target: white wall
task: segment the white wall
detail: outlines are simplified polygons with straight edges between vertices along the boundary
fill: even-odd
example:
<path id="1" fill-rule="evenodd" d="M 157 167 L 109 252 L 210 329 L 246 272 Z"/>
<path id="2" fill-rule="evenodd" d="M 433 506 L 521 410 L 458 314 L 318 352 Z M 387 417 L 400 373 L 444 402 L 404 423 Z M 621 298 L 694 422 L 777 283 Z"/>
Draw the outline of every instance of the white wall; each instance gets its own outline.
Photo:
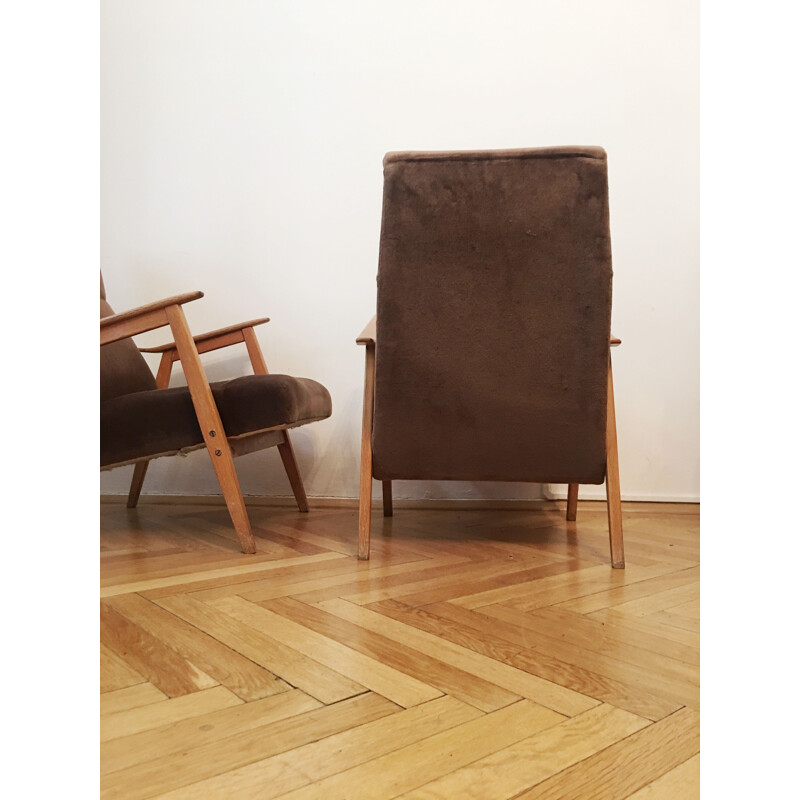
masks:
<path id="1" fill-rule="evenodd" d="M 202 289 L 207 297 L 185 308 L 196 333 L 264 314 L 273 320 L 258 331 L 271 371 L 314 377 L 329 387 L 335 408 L 332 419 L 296 430 L 294 440 L 309 496 L 357 497 L 363 353 L 353 340 L 374 312 L 383 156 L 389 150 L 534 147 L 561 144 L 601 144 L 608 152 L 614 270 L 613 331 L 624 340 L 614 356 L 623 499 L 697 500 L 699 496 L 699 102 L 698 11 L 696 0 L 549 0 L 521 2 L 332 2 L 292 0 L 103 0 L 101 81 L 102 267 L 111 304 L 118 310 L 183 291 Z M 205 452 L 153 462 L 144 492 L 216 494 L 219 490 Z M 398 484 L 395 496 L 540 497 L 541 487 L 523 484 Z M 244 494 L 287 495 L 289 489 L 275 450 L 237 460 Z M 248 371 L 243 348 L 205 356 L 211 380 Z M 101 491 L 126 492 L 131 467 L 103 474 Z M 140 343 L 162 342 L 164 332 L 141 336 Z M 603 496 L 599 486 L 580 496 Z"/>

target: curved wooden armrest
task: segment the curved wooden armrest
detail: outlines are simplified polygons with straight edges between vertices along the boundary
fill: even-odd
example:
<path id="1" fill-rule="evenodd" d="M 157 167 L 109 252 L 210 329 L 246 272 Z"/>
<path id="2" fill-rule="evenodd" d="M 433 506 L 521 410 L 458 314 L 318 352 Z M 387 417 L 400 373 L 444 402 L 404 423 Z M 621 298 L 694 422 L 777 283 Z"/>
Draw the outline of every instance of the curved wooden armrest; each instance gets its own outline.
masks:
<path id="1" fill-rule="evenodd" d="M 376 328 L 377 315 L 374 315 L 370 321 L 356 340 L 357 345 L 364 345 L 375 344 L 377 339 Z"/>
<path id="2" fill-rule="evenodd" d="M 123 312 L 100 318 L 100 345 L 106 344 L 170 324 L 165 310 L 170 307 L 177 306 L 202 298 L 204 294 L 200 290 L 170 297 Z"/>
<path id="3" fill-rule="evenodd" d="M 244 341 L 242 333 L 245 329 L 254 327 L 269 322 L 270 318 L 259 318 L 194 336 L 194 341 L 200 353 L 227 346 Z M 139 348 L 141 352 L 154 353 L 162 353 L 176 349 L 175 341 L 154 347 Z"/>

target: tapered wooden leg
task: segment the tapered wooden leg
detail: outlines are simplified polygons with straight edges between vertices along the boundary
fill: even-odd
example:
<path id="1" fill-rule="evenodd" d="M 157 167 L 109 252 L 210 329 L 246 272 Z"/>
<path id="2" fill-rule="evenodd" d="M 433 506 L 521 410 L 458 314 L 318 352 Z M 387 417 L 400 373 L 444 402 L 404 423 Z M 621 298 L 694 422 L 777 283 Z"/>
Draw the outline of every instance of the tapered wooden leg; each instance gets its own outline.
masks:
<path id="1" fill-rule="evenodd" d="M 256 549 L 233 460 L 232 453 L 211 390 L 183 312 L 180 306 L 166 308 L 166 312 L 200 427 L 207 448 L 233 523 L 244 553 L 255 553 Z"/>
<path id="2" fill-rule="evenodd" d="M 575 521 L 577 514 L 577 508 L 579 484 L 575 483 L 568 484 L 568 491 L 566 517 L 566 521 Z"/>
<path id="3" fill-rule="evenodd" d="M 134 470 L 128 496 L 127 505 L 128 508 L 136 508 L 148 467 L 149 461 L 141 461 L 136 464 Z M 172 352 L 165 352 L 162 356 L 156 378 L 156 384 L 159 389 L 168 388 L 172 367 L 174 361 Z"/>
<path id="4" fill-rule="evenodd" d="M 393 517 L 392 491 L 392 481 L 382 481 L 382 488 L 383 510 L 384 517 Z"/>
<path id="5" fill-rule="evenodd" d="M 372 437 L 374 402 L 375 362 L 375 343 L 366 346 L 366 355 L 361 453 L 360 488 L 358 542 L 358 559 L 368 561 L 370 552 L 370 537 L 372 486 Z"/>
<path id="6" fill-rule="evenodd" d="M 127 503 L 127 508 L 136 508 L 149 463 L 149 461 L 142 461 L 135 464 L 134 470 L 128 496 Z"/>
<path id="7" fill-rule="evenodd" d="M 302 512 L 309 512 L 309 507 L 301 475 L 298 468 L 293 449 L 289 436 L 288 431 L 284 431 L 285 442 L 277 446 L 299 509 Z"/>
<path id="8" fill-rule="evenodd" d="M 623 540 L 621 496 L 620 491 L 617 440 L 611 361 L 609 357 L 608 385 L 607 424 L 606 439 L 607 461 L 606 486 L 611 562 L 613 568 L 625 568 Z"/>

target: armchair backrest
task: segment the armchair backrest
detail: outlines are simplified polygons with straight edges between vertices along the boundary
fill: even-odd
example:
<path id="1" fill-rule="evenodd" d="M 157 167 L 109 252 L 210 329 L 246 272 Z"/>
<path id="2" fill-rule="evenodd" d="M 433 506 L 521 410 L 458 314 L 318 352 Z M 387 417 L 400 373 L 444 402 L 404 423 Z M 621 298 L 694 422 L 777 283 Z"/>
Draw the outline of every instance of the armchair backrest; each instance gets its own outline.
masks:
<path id="1" fill-rule="evenodd" d="M 373 438 L 373 475 L 379 479 L 485 480 L 602 483 L 605 475 L 605 437 L 612 278 L 606 155 L 601 148 L 571 147 L 509 151 L 433 153 L 389 153 L 384 160 L 384 191 L 378 281 L 375 403 Z"/>
<path id="2" fill-rule="evenodd" d="M 127 338 L 100 347 L 100 398 L 101 402 L 123 395 L 157 388 L 154 376 L 132 338 Z M 107 302 L 102 274 L 100 278 L 100 318 L 109 316 L 115 312 Z"/>

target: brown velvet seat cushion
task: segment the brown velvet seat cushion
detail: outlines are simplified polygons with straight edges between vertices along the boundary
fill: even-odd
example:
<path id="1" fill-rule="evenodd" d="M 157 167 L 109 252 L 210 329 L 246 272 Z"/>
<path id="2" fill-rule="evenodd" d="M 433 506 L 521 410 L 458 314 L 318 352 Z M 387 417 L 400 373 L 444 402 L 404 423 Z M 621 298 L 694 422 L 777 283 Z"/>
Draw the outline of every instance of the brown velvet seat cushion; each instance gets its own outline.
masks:
<path id="1" fill-rule="evenodd" d="M 373 475 L 379 479 L 482 480 L 601 483 L 605 475 L 605 436 L 612 272 L 609 228 L 606 153 L 600 148 L 577 147 L 517 151 L 388 154 L 384 161 L 384 193 L 378 283 L 375 413 L 373 439 Z"/>
<path id="2" fill-rule="evenodd" d="M 142 391 L 115 397 L 101 403 L 101 467 L 128 462 L 141 458 L 170 454 L 204 443 L 187 386 L 160 390 Z M 231 437 L 279 426 L 293 427 L 330 417 L 331 411 L 331 398 L 326 388 L 314 380 L 277 374 L 273 375 L 252 375 L 210 384 L 227 435 Z"/>

